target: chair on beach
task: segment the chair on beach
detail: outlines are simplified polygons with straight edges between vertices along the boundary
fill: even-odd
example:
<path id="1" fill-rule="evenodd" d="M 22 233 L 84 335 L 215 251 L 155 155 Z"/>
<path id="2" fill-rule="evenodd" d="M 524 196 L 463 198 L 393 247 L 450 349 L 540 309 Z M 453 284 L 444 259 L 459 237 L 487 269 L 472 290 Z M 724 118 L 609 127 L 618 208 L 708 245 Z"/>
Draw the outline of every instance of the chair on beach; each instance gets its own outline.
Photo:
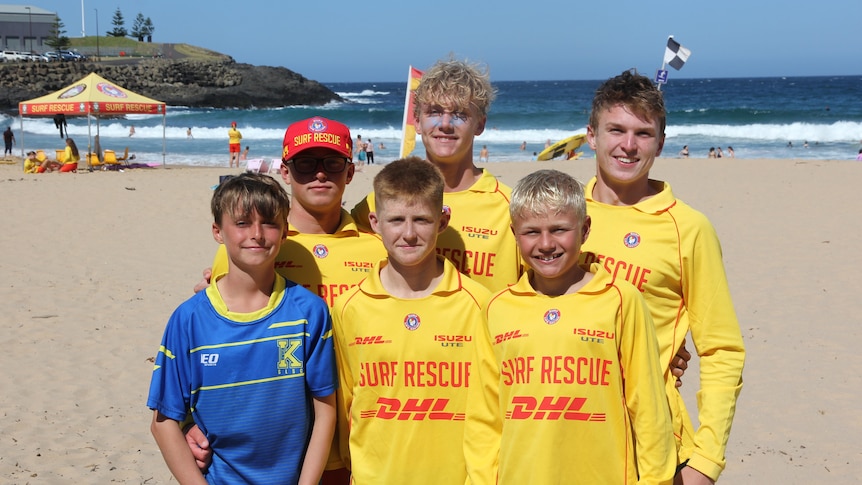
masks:
<path id="1" fill-rule="evenodd" d="M 129 154 L 129 148 L 125 146 L 124 154 L 122 157 L 118 157 L 117 160 L 118 162 L 122 162 L 127 165 L 128 164 Z"/>
<path id="2" fill-rule="evenodd" d="M 117 166 L 118 165 L 127 165 L 128 155 L 129 157 L 128 151 L 130 150 L 126 146 L 123 157 L 117 157 L 114 150 L 104 150 L 104 164 Z"/>
<path id="3" fill-rule="evenodd" d="M 257 159 L 251 159 L 247 160 L 246 171 L 256 173 L 265 174 L 269 174 L 269 162 L 267 159 L 259 158 Z"/>
<path id="4" fill-rule="evenodd" d="M 104 163 L 103 162 L 99 160 L 99 158 L 98 154 L 94 153 L 89 153 L 87 156 L 87 160 L 89 167 L 99 167 L 104 165 Z"/>

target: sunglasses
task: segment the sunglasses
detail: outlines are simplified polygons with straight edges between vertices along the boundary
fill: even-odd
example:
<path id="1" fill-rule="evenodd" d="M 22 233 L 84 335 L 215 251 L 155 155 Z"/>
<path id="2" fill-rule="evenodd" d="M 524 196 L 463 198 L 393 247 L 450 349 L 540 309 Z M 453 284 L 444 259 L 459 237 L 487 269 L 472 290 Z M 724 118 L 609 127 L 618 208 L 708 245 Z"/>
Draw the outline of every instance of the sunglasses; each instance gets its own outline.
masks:
<path id="1" fill-rule="evenodd" d="M 329 173 L 340 173 L 344 171 L 348 163 L 351 163 L 349 159 L 344 157 L 327 157 L 323 158 L 305 157 L 298 157 L 284 162 L 292 165 L 294 170 L 301 174 L 308 174 L 317 173 L 322 165 L 323 170 Z"/>

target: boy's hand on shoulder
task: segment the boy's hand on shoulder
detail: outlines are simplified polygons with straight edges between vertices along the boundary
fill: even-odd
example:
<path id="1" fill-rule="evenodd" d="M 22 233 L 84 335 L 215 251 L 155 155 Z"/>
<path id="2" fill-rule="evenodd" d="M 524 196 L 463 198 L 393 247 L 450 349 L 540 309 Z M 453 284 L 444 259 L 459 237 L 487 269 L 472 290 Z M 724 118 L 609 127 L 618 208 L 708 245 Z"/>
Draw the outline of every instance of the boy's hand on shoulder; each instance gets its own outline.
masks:
<path id="1" fill-rule="evenodd" d="M 212 273 L 212 268 L 206 268 L 202 273 L 202 280 L 195 285 L 193 289 L 194 293 L 197 293 L 207 288 L 210 284 Z"/>

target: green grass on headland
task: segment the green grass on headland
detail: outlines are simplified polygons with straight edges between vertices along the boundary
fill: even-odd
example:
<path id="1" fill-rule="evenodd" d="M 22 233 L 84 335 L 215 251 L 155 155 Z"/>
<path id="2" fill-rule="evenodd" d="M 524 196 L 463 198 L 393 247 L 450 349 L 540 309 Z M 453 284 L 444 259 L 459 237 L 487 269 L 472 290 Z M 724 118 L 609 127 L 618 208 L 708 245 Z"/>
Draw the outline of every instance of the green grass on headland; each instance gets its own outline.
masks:
<path id="1" fill-rule="evenodd" d="M 118 57 L 120 52 L 124 53 L 124 57 L 148 57 L 163 56 L 173 58 L 188 58 L 202 60 L 222 59 L 228 57 L 223 54 L 200 47 L 187 44 L 170 44 L 142 42 L 126 37 L 98 36 L 98 45 L 95 35 L 81 38 L 70 38 L 70 48 L 79 50 L 89 55 L 95 54 L 98 48 L 103 58 L 108 57 Z"/>

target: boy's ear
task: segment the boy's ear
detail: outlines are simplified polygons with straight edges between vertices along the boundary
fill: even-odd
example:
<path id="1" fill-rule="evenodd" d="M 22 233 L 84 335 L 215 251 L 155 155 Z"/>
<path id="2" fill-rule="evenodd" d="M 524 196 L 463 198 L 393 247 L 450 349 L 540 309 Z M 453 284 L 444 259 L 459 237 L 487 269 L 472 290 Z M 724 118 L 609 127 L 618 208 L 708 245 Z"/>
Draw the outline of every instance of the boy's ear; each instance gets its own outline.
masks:
<path id="1" fill-rule="evenodd" d="M 588 214 L 584 220 L 582 227 L 582 234 L 581 245 L 583 245 L 587 240 L 590 233 L 591 225 L 591 218 Z"/>
<path id="2" fill-rule="evenodd" d="M 377 215 L 376 212 L 370 212 L 368 216 L 370 226 L 374 233 L 379 234 L 378 225 L 379 220 Z"/>
<path id="3" fill-rule="evenodd" d="M 594 151 L 596 150 L 595 137 L 595 133 L 590 125 L 588 124 L 586 128 L 587 141 L 590 148 Z"/>
<path id="4" fill-rule="evenodd" d="M 438 235 L 444 232 L 446 228 L 448 228 L 450 220 L 451 214 L 449 210 L 441 210 L 441 215 L 438 224 Z"/>
<path id="5" fill-rule="evenodd" d="M 345 185 L 349 184 L 352 180 L 354 176 L 355 172 L 355 166 L 352 162 L 347 165 L 347 172 Z"/>
<path id="6" fill-rule="evenodd" d="M 212 233 L 215 241 L 220 244 L 224 244 L 224 242 L 220 232 L 220 228 L 218 224 L 214 223 L 212 225 Z"/>
<path id="7" fill-rule="evenodd" d="M 481 120 L 477 125 L 477 127 L 474 133 L 475 137 L 480 135 L 484 132 L 487 120 L 487 116 L 483 116 Z"/>

